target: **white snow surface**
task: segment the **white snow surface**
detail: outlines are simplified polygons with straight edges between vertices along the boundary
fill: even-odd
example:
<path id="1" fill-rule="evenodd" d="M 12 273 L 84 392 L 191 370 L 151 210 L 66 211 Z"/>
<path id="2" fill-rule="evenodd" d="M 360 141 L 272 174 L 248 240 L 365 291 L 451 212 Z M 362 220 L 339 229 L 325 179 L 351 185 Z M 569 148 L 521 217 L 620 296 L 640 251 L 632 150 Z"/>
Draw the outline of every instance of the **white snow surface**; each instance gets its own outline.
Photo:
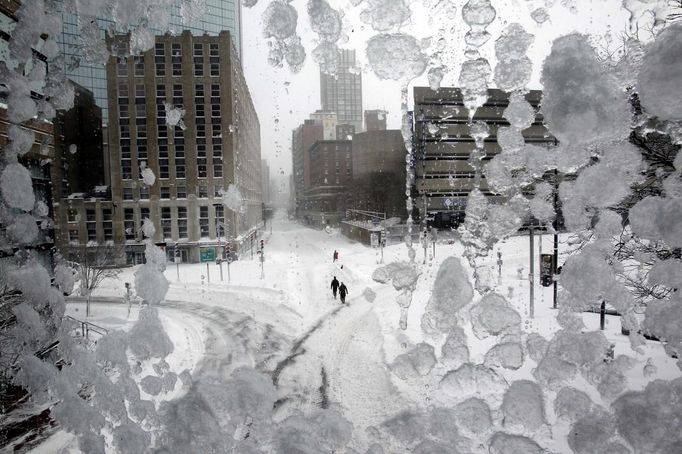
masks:
<path id="1" fill-rule="evenodd" d="M 627 337 L 621 335 L 618 317 L 607 316 L 607 331 L 598 332 L 598 313 L 581 315 L 586 333 L 566 332 L 547 345 L 540 340 L 553 338 L 560 328 L 551 307 L 552 289 L 536 285 L 535 318 L 528 317 L 528 276 L 517 270 L 528 267 L 527 237 L 512 237 L 499 246 L 504 262 L 501 278 L 492 284 L 498 293 L 482 299 L 472 293 L 472 271 L 458 259 L 462 245 L 437 244 L 436 255 L 419 267 L 419 281 L 402 271 L 384 285 L 371 274 L 381 268 L 379 251 L 349 241 L 336 232 L 314 231 L 279 218 L 265 238 L 265 279 L 260 279 L 260 262 L 246 253 L 230 265 L 230 283 L 224 263 L 222 282 L 217 264 L 172 264 L 163 272 L 170 285 L 164 300 L 157 305 L 160 320 L 173 348 L 154 342 L 156 355 L 165 355 L 169 369 L 160 376 L 151 370 L 140 375 L 146 378 L 142 389 L 159 395 L 144 394 L 146 399 L 175 396 L 158 410 L 163 426 L 157 442 L 174 453 L 220 446 L 243 452 L 380 452 L 426 452 L 435 446 L 458 446 L 459 452 L 570 452 L 569 445 L 598 450 L 611 443 L 644 443 L 627 414 L 635 406 L 647 409 L 663 422 L 674 407 L 651 405 L 643 391 L 647 385 L 681 376 L 679 370 L 657 342 L 646 342 L 641 353 L 632 351 Z M 93 323 L 129 331 L 139 311 L 134 306 L 128 317 L 124 285 L 147 264 L 123 271 L 94 292 Z M 583 439 L 570 436 L 571 423 L 589 425 L 613 429 L 612 437 Z M 413 288 L 406 331 L 401 329 L 393 284 L 399 289 Z M 618 425 L 602 423 L 604 417 L 579 412 L 592 402 L 611 416 L 610 402 L 619 398 Z M 628 354 L 640 367 L 622 369 L 620 359 L 609 365 L 603 362 L 607 345 L 614 342 L 617 355 Z M 556 394 L 562 387 L 544 387 L 557 381 L 587 394 L 590 400 L 573 403 Z M 333 299 L 328 285 L 334 275 L 349 287 L 348 306 Z M 406 257 L 405 246 L 395 245 L 384 248 L 385 263 L 402 263 Z M 74 446 L 75 440 L 57 433 L 35 452 L 49 452 L 47 446 Z M 458 295 L 464 289 L 459 311 L 428 300 Z M 181 378 L 169 394 L 163 392 L 164 377 L 172 372 Z M 66 309 L 77 318 L 83 317 L 83 300 L 75 298 Z M 603 393 L 602 379 L 608 379 L 616 394 Z M 656 368 L 654 375 L 642 375 L 645 364 Z M 549 250 L 552 236 L 544 235 L 542 247 Z M 497 264 L 491 259 L 480 264 L 497 271 Z M 340 261 L 332 263 L 332 251 L 340 251 Z M 376 295 L 371 303 L 365 297 L 368 288 Z M 502 314 L 506 311 L 517 314 L 512 322 Z M 137 353 L 147 358 L 154 351 L 146 349 Z M 434 318 L 436 308 L 446 311 Z M 432 424 L 447 424 L 445 431 Z"/>

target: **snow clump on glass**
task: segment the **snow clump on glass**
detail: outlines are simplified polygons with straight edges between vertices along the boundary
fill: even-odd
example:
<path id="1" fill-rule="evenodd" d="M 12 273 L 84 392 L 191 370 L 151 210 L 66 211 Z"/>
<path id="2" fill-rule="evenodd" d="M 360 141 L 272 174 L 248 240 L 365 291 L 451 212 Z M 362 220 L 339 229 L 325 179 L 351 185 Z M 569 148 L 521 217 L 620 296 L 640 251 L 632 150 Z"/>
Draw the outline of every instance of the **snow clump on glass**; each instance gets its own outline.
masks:
<path id="1" fill-rule="evenodd" d="M 589 43 L 587 37 L 576 33 L 558 38 L 554 41 L 550 55 L 544 61 L 542 72 L 542 82 L 544 89 L 541 111 L 549 130 L 564 144 L 580 144 L 608 139 L 626 137 L 629 131 L 630 121 L 630 112 L 625 94 L 605 73 L 594 50 Z"/>
<path id="2" fill-rule="evenodd" d="M 387 79 L 408 81 L 421 75 L 426 69 L 428 58 L 422 51 L 416 38 L 405 34 L 397 33 L 393 34 L 380 34 L 369 39 L 367 43 L 366 52 L 369 63 L 372 69 L 380 79 Z"/>
<path id="3" fill-rule="evenodd" d="M 682 24 L 674 24 L 664 30 L 656 37 L 656 41 L 650 46 L 645 55 L 642 64 L 637 85 L 641 103 L 647 113 L 662 120 L 682 120 L 682 97 L 676 94 L 679 90 L 679 77 L 682 72 Z"/>
<path id="4" fill-rule="evenodd" d="M 35 202 L 35 196 L 33 190 L 31 176 L 27 168 L 18 163 L 13 163 L 6 166 L 0 175 L 0 188 L 2 191 L 3 198 L 9 207 L 20 209 L 27 212 L 33 209 Z"/>
<path id="5" fill-rule="evenodd" d="M 530 79 L 532 71 L 532 62 L 525 54 L 532 43 L 534 39 L 533 35 L 526 32 L 521 25 L 515 23 L 508 26 L 495 44 L 495 51 L 498 61 L 495 68 L 494 81 L 499 89 L 507 91 L 511 91 L 524 89 Z"/>
<path id="6" fill-rule="evenodd" d="M 400 27 L 408 22 L 411 16 L 411 12 L 405 0 L 366 0 L 366 6 L 360 15 L 360 19 L 364 22 L 371 25 L 373 29 L 379 32 L 386 32 Z"/>

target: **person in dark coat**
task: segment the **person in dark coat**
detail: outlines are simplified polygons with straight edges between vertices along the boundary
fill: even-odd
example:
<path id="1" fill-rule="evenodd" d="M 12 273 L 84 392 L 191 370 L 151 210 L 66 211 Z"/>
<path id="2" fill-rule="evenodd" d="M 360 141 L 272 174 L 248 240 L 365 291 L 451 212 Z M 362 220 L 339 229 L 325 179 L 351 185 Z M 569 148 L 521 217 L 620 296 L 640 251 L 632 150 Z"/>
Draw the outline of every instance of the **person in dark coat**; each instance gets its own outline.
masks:
<path id="1" fill-rule="evenodd" d="M 336 262 L 338 259 L 338 252 L 336 249 L 333 254 L 333 262 Z"/>
<path id="2" fill-rule="evenodd" d="M 337 289 L 338 291 L 339 286 L 339 282 L 336 277 L 337 276 L 334 276 L 332 281 L 331 282 L 331 287 L 333 294 L 333 298 L 336 299 Z"/>
<path id="3" fill-rule="evenodd" d="M 345 304 L 345 298 L 348 292 L 348 290 L 344 283 L 342 281 L 341 283 L 338 290 L 339 290 L 340 299 L 342 304 Z"/>

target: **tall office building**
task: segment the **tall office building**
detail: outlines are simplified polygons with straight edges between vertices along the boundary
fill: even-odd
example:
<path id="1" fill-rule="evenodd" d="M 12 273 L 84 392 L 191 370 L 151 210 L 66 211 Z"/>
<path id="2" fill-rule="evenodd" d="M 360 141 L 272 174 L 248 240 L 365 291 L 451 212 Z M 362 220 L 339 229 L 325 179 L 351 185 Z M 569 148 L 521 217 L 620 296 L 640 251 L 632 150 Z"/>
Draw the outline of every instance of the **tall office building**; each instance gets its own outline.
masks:
<path id="1" fill-rule="evenodd" d="M 195 36 L 186 31 L 179 36 L 157 36 L 155 46 L 140 57 L 111 57 L 107 66 L 109 104 L 109 149 L 113 206 L 114 242 L 125 242 L 128 262 L 138 262 L 143 256 L 140 225 L 148 217 L 156 227 L 154 242 L 170 245 L 184 261 L 194 262 L 218 255 L 226 239 L 233 239 L 233 248 L 239 248 L 238 239 L 246 239 L 262 220 L 262 190 L 259 122 L 230 33 L 225 31 L 216 36 Z M 168 125 L 169 104 L 184 111 L 184 127 Z M 156 178 L 151 186 L 144 182 L 142 170 L 146 167 L 152 170 Z M 230 192 L 230 203 L 224 206 L 222 195 L 232 184 L 239 192 Z M 93 222 L 99 219 L 95 213 Z"/>
<path id="2" fill-rule="evenodd" d="M 108 117 L 107 81 L 105 65 L 86 61 L 84 47 L 92 46 L 94 38 L 92 33 L 86 33 L 89 27 L 83 27 L 81 21 L 89 19 L 65 12 L 62 14 L 63 24 L 62 34 L 58 38 L 58 43 L 65 58 L 67 68 L 66 73 L 67 77 L 80 85 L 93 92 L 97 105 L 102 109 L 103 119 L 106 123 Z M 214 37 L 224 30 L 229 31 L 240 57 L 242 53 L 241 11 L 240 0 L 206 0 L 206 8 L 205 13 L 195 20 L 190 22 L 185 22 L 182 17 L 179 2 L 171 7 L 170 30 L 172 34 L 179 34 L 184 30 L 188 30 L 196 36 L 207 34 Z M 97 23 L 100 30 L 112 28 L 113 22 L 104 18 L 98 18 Z"/>
<path id="3" fill-rule="evenodd" d="M 356 70 L 356 63 L 355 50 L 339 50 L 339 58 L 337 74 L 331 75 L 320 72 L 321 111 L 333 112 L 337 113 L 337 123 L 353 125 L 356 133 L 362 131 L 363 116 L 362 103 L 362 80 L 360 72 Z"/>
<path id="4" fill-rule="evenodd" d="M 455 226 L 464 220 L 467 198 L 474 187 L 475 171 L 469 163 L 470 155 L 476 148 L 475 140 L 470 134 L 468 111 L 464 105 L 460 88 L 442 87 L 436 92 L 426 87 L 414 87 L 414 131 L 416 188 L 420 198 L 417 202 L 418 208 L 434 219 L 433 224 L 440 229 Z M 489 89 L 486 103 L 476 110 L 473 121 L 484 121 L 488 126 L 490 135 L 484 142 L 484 161 L 488 161 L 501 152 L 497 139 L 497 129 L 509 124 L 502 114 L 509 103 L 509 94 L 498 89 Z M 535 122 L 522 132 L 525 143 L 546 147 L 553 147 L 557 140 L 549 134 L 542 115 L 538 110 L 542 95 L 542 91 L 532 90 L 525 95 L 525 99 L 536 111 Z M 490 189 L 484 174 L 480 184 L 480 191 L 492 200 L 503 201 L 503 197 Z"/>
<path id="5" fill-rule="evenodd" d="M 303 207 L 303 192 L 310 187 L 311 182 L 310 173 L 310 148 L 316 141 L 324 139 L 324 128 L 322 124 L 311 119 L 307 119 L 297 128 L 292 131 L 292 173 L 293 184 L 290 188 L 294 197 L 296 204 L 294 208 L 297 215 Z"/>

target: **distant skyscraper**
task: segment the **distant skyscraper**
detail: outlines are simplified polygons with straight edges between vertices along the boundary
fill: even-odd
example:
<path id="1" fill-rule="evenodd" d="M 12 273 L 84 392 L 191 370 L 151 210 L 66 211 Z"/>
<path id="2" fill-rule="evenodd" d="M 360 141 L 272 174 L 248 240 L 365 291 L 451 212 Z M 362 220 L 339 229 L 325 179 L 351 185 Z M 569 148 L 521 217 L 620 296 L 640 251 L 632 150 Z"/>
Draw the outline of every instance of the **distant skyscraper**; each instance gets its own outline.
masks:
<path id="1" fill-rule="evenodd" d="M 104 120 L 108 119 L 108 110 L 106 76 L 105 66 L 84 62 L 84 56 L 81 29 L 78 16 L 73 14 L 63 13 L 63 30 L 58 42 L 67 64 L 66 76 L 70 79 L 93 92 L 97 105 L 102 108 L 102 116 Z M 205 33 L 212 36 L 216 36 L 223 30 L 229 31 L 240 57 L 242 52 L 241 33 L 241 12 L 239 0 L 206 0 L 206 12 L 197 20 L 184 25 L 180 12 L 179 4 L 174 5 L 171 11 L 170 27 L 173 32 L 178 34 L 184 30 L 188 30 L 196 36 L 200 36 Z M 98 24 L 102 30 L 111 26 L 112 22 L 106 19 L 98 19 Z"/>
<path id="2" fill-rule="evenodd" d="M 337 75 L 330 75 L 320 72 L 321 111 L 337 112 L 338 124 L 348 124 L 354 126 L 356 132 L 362 131 L 363 114 L 362 105 L 362 80 L 359 72 L 353 71 L 356 65 L 355 50 L 340 50 Z"/>

